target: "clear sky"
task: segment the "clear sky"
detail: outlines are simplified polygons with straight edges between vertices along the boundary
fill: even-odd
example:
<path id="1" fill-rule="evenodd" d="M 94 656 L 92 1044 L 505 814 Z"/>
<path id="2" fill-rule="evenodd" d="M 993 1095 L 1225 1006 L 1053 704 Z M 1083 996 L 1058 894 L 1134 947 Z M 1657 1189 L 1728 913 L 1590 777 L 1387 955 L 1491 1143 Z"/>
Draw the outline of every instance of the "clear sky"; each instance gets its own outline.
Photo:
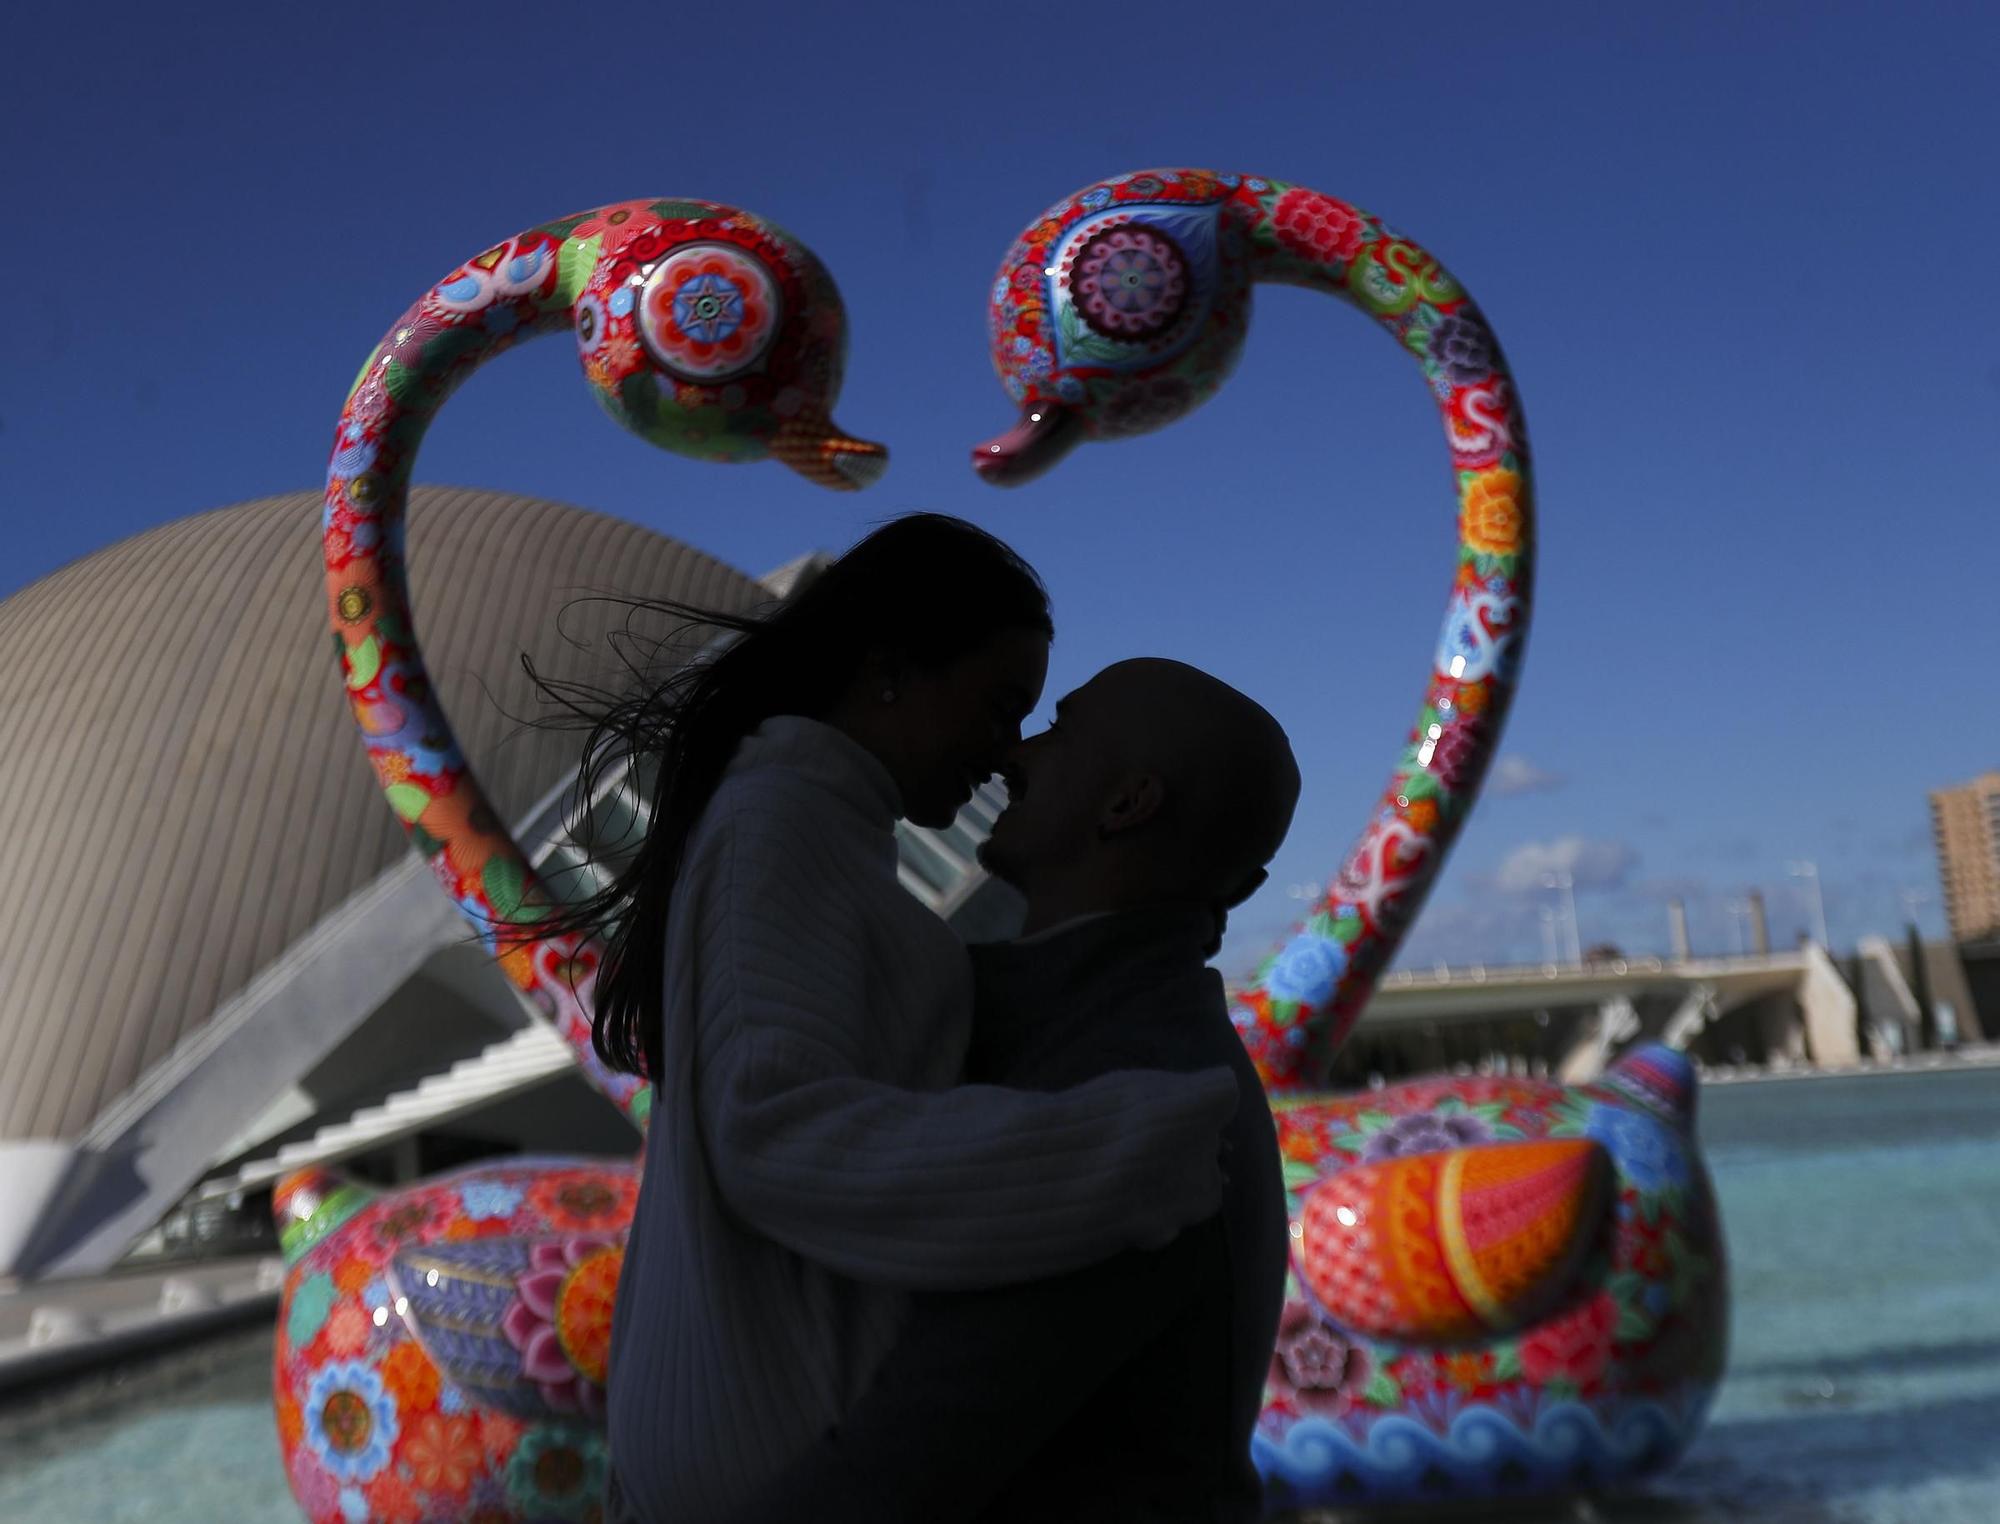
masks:
<path id="1" fill-rule="evenodd" d="M 1131 653 L 1192 660 L 1267 702 L 1291 731 L 1308 783 L 1270 888 L 1238 913 L 1223 966 L 1240 969 L 1293 918 L 1285 887 L 1326 877 L 1357 830 L 1417 709 L 1453 554 L 1445 442 L 1414 365 L 1354 310 L 1305 292 L 1264 291 L 1238 375 L 1199 415 L 1144 441 L 1086 447 L 1035 486 L 1004 494 L 971 477 L 966 448 L 1012 421 L 987 359 L 982 297 L 1008 240 L 1046 204 L 1108 172 L 1185 164 L 1292 179 L 1374 210 L 1436 251 L 1479 299 L 1513 360 L 1537 451 L 1543 542 L 1537 622 L 1502 763 L 1517 792 L 1488 790 L 1404 955 L 1407 963 L 1540 956 L 1539 866 L 1573 867 L 1583 940 L 1662 947 L 1669 895 L 1689 898 L 1698 945 L 1730 946 L 1729 900 L 1762 885 L 1780 941 L 1808 924 L 1792 858 L 1818 862 L 1835 943 L 1897 926 L 1904 887 L 1924 892 L 1923 925 L 1941 926 L 1924 791 L 2000 765 L 1995 699 L 2000 199 L 2000 9 L 1988 4 L 1593 3 L 1268 6 L 1015 7 L 932 4 L 136 6 L 20 7 L 0 62 L 9 320 L 0 347 L 0 596 L 130 533 L 197 510 L 319 483 L 344 387 L 384 327 L 451 266 L 534 221 L 630 196 L 700 195 L 767 214 L 811 242 L 840 280 L 854 327 L 841 422 L 896 452 L 884 482 L 859 496 L 821 493 L 775 465 L 710 468 L 658 453 L 601 419 L 559 340 L 504 356 L 444 409 L 418 478 L 546 495 L 632 518 L 757 572 L 918 506 L 964 514 L 1008 538 L 1046 574 L 1060 625 L 1048 699 Z"/>

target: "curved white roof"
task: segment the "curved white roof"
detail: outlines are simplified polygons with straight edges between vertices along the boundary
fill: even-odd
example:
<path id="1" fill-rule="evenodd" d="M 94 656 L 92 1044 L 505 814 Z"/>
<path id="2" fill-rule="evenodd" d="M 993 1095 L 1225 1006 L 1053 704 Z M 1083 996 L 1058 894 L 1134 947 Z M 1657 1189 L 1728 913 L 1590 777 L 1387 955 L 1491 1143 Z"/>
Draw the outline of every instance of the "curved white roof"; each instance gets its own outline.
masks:
<path id="1" fill-rule="evenodd" d="M 379 795 L 344 700 L 323 612 L 319 492 L 309 490 L 217 510 L 158 527 L 71 564 L 0 603 L 0 1049 L 0 1139 L 74 1139 L 299 935 L 406 851 L 403 834 Z M 577 735 L 522 727 L 516 717 L 541 712 L 518 659 L 524 650 L 553 678 L 610 679 L 615 661 L 600 636 L 624 610 L 578 600 L 599 592 L 664 596 L 701 606 L 740 610 L 770 597 L 749 577 L 657 533 L 600 514 L 521 496 L 470 489 L 416 488 L 408 525 L 412 602 L 431 670 L 469 757 L 504 819 L 516 819 L 575 767 Z"/>

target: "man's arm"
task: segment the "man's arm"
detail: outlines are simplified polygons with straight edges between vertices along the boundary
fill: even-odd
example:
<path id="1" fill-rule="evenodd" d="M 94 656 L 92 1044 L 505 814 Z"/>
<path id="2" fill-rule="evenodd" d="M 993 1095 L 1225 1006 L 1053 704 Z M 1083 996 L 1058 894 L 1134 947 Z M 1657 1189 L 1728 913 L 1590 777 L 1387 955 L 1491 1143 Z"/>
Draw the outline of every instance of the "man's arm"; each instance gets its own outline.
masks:
<path id="1" fill-rule="evenodd" d="M 995 1290 L 918 1297 L 906 1330 L 860 1401 L 840 1423 L 768 1484 L 729 1524 L 902 1524 L 942 1524 L 973 1518 L 1038 1450 L 1073 1418 L 1098 1388 L 1212 1286 L 1224 1252 L 1219 1215 L 1188 1229 L 1162 1250 L 1129 1252 L 1052 1280 Z"/>
<path id="2" fill-rule="evenodd" d="M 1229 1071 L 1111 1073 L 1069 1090 L 1043 1094 L 984 1085 L 917 1093 L 880 1082 L 864 1072 L 862 1043 L 870 1016 L 860 927 L 843 928 L 827 907 L 841 905 L 847 887 L 826 863 L 826 846 L 787 800 L 739 807 L 701 871 L 697 962 L 705 987 L 692 1082 L 711 1171 L 726 1205 L 755 1230 L 844 1275 L 908 1289 L 957 1289 L 1001 1285 L 1070 1270 L 1130 1247 L 1161 1244 L 1220 1201 L 1220 1131 L 1239 1102 Z"/>

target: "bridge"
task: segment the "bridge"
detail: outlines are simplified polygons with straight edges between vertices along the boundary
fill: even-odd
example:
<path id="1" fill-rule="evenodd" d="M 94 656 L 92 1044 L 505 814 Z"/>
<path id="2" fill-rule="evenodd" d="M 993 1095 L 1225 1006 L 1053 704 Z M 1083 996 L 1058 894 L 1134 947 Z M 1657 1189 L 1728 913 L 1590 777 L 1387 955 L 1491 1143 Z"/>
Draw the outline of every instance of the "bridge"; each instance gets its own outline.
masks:
<path id="1" fill-rule="evenodd" d="M 1450 967 L 1390 972 L 1381 982 L 1334 1070 L 1336 1083 L 1359 1083 L 1464 1064 L 1551 1074 L 1572 1081 L 1590 1078 L 1618 1048 L 1641 1038 L 1665 1041 L 1710 1066 L 1840 1067 L 1914 1047 L 1921 1007 L 1895 949 L 1882 937 L 1865 937 L 1843 968 L 1815 941 L 1792 950 L 1725 957 L 1609 957 L 1562 964 Z M 1955 1038 L 1980 1037 L 1970 998 L 1954 987 L 1939 992 L 1955 1016 Z M 1926 957 L 1933 980 L 1938 959 Z"/>

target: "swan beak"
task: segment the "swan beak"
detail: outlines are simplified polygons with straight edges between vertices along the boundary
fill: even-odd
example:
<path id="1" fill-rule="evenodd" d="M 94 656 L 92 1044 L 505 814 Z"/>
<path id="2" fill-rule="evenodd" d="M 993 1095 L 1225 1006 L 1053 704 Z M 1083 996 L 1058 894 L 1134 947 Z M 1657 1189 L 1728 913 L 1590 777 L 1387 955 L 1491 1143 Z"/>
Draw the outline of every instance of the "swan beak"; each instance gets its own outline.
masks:
<path id="1" fill-rule="evenodd" d="M 1045 472 L 1068 453 L 1082 437 L 1078 418 L 1072 410 L 1053 403 L 1033 403 L 1026 406 L 1019 422 L 1006 433 L 974 447 L 970 457 L 974 469 L 983 480 L 998 486 L 1018 486 Z"/>
<path id="2" fill-rule="evenodd" d="M 886 470 L 889 452 L 886 446 L 850 436 L 829 418 L 798 421 L 782 431 L 772 443 L 771 454 L 812 483 L 834 490 L 853 491 L 872 485 Z"/>

